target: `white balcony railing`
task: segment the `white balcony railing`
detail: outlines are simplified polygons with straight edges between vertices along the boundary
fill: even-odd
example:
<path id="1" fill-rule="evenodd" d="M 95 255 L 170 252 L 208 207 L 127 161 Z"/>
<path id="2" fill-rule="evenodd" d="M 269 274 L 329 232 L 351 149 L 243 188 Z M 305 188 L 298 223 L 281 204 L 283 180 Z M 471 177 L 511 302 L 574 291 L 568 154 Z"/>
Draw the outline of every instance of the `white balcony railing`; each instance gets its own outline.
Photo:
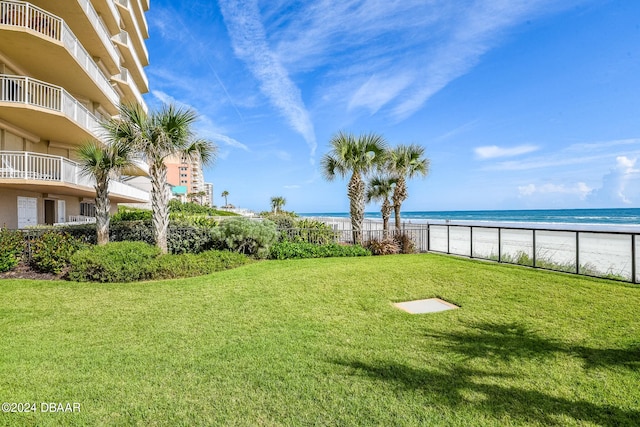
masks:
<path id="1" fill-rule="evenodd" d="M 7 151 L 0 151 L 0 179 L 18 179 L 65 183 L 93 189 L 95 182 L 93 178 L 82 173 L 82 169 L 79 164 L 64 157 L 28 152 Z M 115 195 L 124 196 L 144 201 L 149 201 L 149 194 L 145 191 L 115 180 L 111 180 L 109 188 L 110 193 Z"/>
<path id="2" fill-rule="evenodd" d="M 0 102 L 9 102 L 25 104 L 62 113 L 82 127 L 96 136 L 100 135 L 100 127 L 98 119 L 64 89 L 29 77 L 0 74 Z"/>
<path id="3" fill-rule="evenodd" d="M 126 83 L 131 89 L 137 101 L 143 108 L 147 112 L 147 106 L 143 98 L 141 93 L 138 88 L 128 69 L 124 67 L 121 67 L 121 72 L 113 77 Z"/>
<path id="4" fill-rule="evenodd" d="M 113 36 L 112 40 L 123 45 L 127 46 L 127 48 L 131 54 L 133 61 L 135 64 L 136 68 L 139 72 L 141 78 L 147 88 L 148 88 L 148 79 L 146 75 L 143 70 L 143 67 L 140 61 L 136 50 L 134 45 L 128 32 L 123 30 L 120 33 Z"/>
<path id="5" fill-rule="evenodd" d="M 120 59 L 119 53 L 111 41 L 110 35 L 108 30 L 89 0 L 78 0 L 79 3 L 92 25 L 95 29 L 104 46 L 105 46 L 111 57 L 114 62 L 119 63 Z"/>
<path id="6" fill-rule="evenodd" d="M 32 4 L 20 1 L 2 0 L 0 4 L 0 25 L 7 25 L 27 29 L 63 43 L 65 48 L 87 73 L 114 105 L 119 104 L 120 100 L 115 90 L 89 54 L 84 48 L 65 22 L 60 18 L 47 12 Z"/>
<path id="7" fill-rule="evenodd" d="M 128 13 L 131 18 L 136 34 L 140 42 L 139 44 L 145 59 L 148 61 L 148 51 L 143 38 L 141 30 L 140 30 L 136 15 L 129 0 L 116 0 L 116 3 L 121 5 Z"/>

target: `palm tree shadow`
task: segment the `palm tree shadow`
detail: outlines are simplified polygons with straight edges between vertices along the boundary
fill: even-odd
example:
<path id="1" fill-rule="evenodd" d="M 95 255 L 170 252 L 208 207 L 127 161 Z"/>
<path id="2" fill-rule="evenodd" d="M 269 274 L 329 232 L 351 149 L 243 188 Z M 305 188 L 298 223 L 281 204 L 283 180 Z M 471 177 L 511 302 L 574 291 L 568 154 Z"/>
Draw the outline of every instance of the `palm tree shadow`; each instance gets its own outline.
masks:
<path id="1" fill-rule="evenodd" d="M 441 346 L 468 358 L 496 359 L 508 362 L 525 359 L 531 360 L 548 358 L 556 354 L 566 354 L 582 359 L 586 369 L 611 366 L 619 366 L 637 370 L 640 366 L 640 344 L 635 344 L 627 348 L 613 349 L 592 348 L 584 346 L 572 346 L 560 340 L 544 337 L 522 324 L 518 323 L 502 323 L 483 322 L 471 324 L 465 331 L 444 334 L 432 333 L 426 335 L 435 339 L 434 345 Z"/>
<path id="2" fill-rule="evenodd" d="M 502 418 L 506 417 L 528 423 L 539 423 L 545 425 L 559 425 L 558 416 L 570 417 L 578 421 L 589 422 L 605 426 L 637 426 L 640 419 L 640 411 L 623 409 L 609 405 L 600 405 L 582 400 L 572 400 L 552 396 L 541 391 L 527 390 L 515 387 L 507 387 L 491 384 L 491 378 L 513 376 L 493 373 L 456 366 L 443 370 L 424 368 L 416 368 L 401 364 L 381 361 L 369 363 L 355 360 L 336 360 L 332 362 L 346 368 L 346 375 L 360 376 L 364 375 L 376 380 L 380 380 L 400 389 L 421 391 L 429 402 L 438 405 L 445 405 L 454 409 L 474 407 L 491 416 Z M 482 398 L 468 399 L 469 393 Z"/>

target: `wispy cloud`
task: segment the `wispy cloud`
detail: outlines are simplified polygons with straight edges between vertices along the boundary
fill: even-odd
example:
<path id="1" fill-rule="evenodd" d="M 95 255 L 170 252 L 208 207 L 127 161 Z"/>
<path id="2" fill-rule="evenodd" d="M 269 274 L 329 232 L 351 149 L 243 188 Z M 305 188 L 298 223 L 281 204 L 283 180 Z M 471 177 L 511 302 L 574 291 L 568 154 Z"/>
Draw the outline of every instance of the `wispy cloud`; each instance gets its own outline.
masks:
<path id="1" fill-rule="evenodd" d="M 190 105 L 180 101 L 161 91 L 155 90 L 151 92 L 153 96 L 162 102 L 168 104 L 172 104 L 184 108 L 189 108 L 199 113 L 199 119 L 195 125 L 195 129 L 199 136 L 209 139 L 217 143 L 221 143 L 229 147 L 238 148 L 246 151 L 250 151 L 248 146 L 224 134 L 216 127 L 208 116 L 200 114 L 197 109 Z M 225 159 L 229 152 L 219 154 L 219 157 Z"/>
<path id="2" fill-rule="evenodd" d="M 302 187 L 299 185 L 293 184 L 295 185 L 284 185 L 283 188 L 288 189 L 298 189 Z"/>
<path id="3" fill-rule="evenodd" d="M 313 124 L 303 101 L 300 90 L 290 78 L 287 71 L 276 54 L 269 47 L 266 37 L 266 33 L 261 21 L 259 8 L 256 0 L 220 0 L 220 6 L 234 49 L 235 54 L 245 62 L 260 84 L 261 90 L 286 119 L 293 128 L 304 138 L 310 149 L 312 159 L 315 154 L 317 146 Z"/>
<path id="4" fill-rule="evenodd" d="M 322 87 L 316 88 L 316 99 L 324 99 L 329 106 L 343 101 L 346 110 L 362 107 L 374 114 L 385 107 L 385 114 L 397 121 L 403 120 L 422 108 L 429 98 L 453 81 L 471 70 L 488 51 L 504 42 L 509 30 L 527 20 L 568 7 L 583 0 L 569 0 L 562 2 L 547 0 L 464 0 L 453 2 L 446 0 L 427 1 L 421 0 L 386 1 L 381 0 L 320 0 L 293 6 L 276 1 L 263 4 L 263 23 L 268 30 L 269 40 L 285 67 L 295 73 L 318 72 L 324 75 Z"/>
<path id="5" fill-rule="evenodd" d="M 511 157 L 529 153 L 536 151 L 540 148 L 534 145 L 523 145 L 512 147 L 499 147 L 495 145 L 490 146 L 484 146 L 475 148 L 474 151 L 477 157 L 481 159 L 489 159 L 507 157 Z"/>
<path id="6" fill-rule="evenodd" d="M 591 193 L 593 189 L 583 182 L 579 182 L 573 185 L 548 183 L 540 185 L 530 184 L 523 186 L 519 186 L 518 189 L 520 196 L 531 196 L 535 194 L 551 194 L 555 193 L 559 194 L 576 195 L 582 200 L 583 200 Z"/>

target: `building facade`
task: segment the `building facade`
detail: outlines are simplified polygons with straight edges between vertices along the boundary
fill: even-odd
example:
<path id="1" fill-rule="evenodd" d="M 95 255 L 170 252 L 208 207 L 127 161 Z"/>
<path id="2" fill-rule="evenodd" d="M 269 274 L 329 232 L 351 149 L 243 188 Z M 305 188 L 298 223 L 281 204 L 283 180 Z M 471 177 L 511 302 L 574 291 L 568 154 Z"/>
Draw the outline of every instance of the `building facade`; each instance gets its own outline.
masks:
<path id="1" fill-rule="evenodd" d="M 82 174 L 76 159 L 76 150 L 89 140 L 101 140 L 99 120 L 117 115 L 120 103 L 138 102 L 146 109 L 142 94 L 148 92 L 148 82 L 144 69 L 148 62 L 148 53 L 145 45 L 148 29 L 145 14 L 149 7 L 149 0 L 34 0 L 28 1 L 0 0 L 0 227 L 19 228 L 39 224 L 49 224 L 79 220 L 92 216 L 95 211 L 93 179 Z M 119 203 L 144 203 L 149 201 L 149 193 L 123 180 L 112 181 L 110 188 L 112 210 Z M 144 174 L 144 166 L 141 166 L 130 174 Z"/>
<path id="2" fill-rule="evenodd" d="M 179 192 L 174 191 L 174 195 L 184 202 L 193 200 L 193 201 L 203 205 L 207 205 L 208 199 L 206 192 L 202 164 L 199 160 L 192 160 L 179 156 L 170 156 L 164 161 L 167 168 L 167 181 L 172 187 L 181 189 Z M 186 186 L 186 191 L 181 190 Z"/>

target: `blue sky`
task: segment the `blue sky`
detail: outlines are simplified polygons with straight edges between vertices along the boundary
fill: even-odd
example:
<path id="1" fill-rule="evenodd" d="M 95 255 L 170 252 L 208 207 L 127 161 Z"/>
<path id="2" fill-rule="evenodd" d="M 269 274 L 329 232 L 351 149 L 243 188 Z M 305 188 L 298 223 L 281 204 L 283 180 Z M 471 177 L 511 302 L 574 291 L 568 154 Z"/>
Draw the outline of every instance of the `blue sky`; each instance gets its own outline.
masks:
<path id="1" fill-rule="evenodd" d="M 334 0 L 296 1 L 272 0 L 153 0 L 147 18 L 150 28 L 148 73 L 151 91 L 145 96 L 152 109 L 166 101 L 188 106 L 199 112 L 198 134 L 217 143 L 221 152 L 216 164 L 205 170 L 205 180 L 214 184 L 215 203 L 222 204 L 221 191 L 228 190 L 230 204 L 259 211 L 268 209 L 271 196 L 285 196 L 287 209 L 299 212 L 347 212 L 346 180 L 324 181 L 318 168 L 331 136 L 341 130 L 357 134 L 375 132 L 384 136 L 391 145 L 413 142 L 424 146 L 432 164 L 429 177 L 409 182 L 409 198 L 402 207 L 406 211 L 435 210 L 533 209 L 612 207 L 640 207 L 640 0 Z"/>

